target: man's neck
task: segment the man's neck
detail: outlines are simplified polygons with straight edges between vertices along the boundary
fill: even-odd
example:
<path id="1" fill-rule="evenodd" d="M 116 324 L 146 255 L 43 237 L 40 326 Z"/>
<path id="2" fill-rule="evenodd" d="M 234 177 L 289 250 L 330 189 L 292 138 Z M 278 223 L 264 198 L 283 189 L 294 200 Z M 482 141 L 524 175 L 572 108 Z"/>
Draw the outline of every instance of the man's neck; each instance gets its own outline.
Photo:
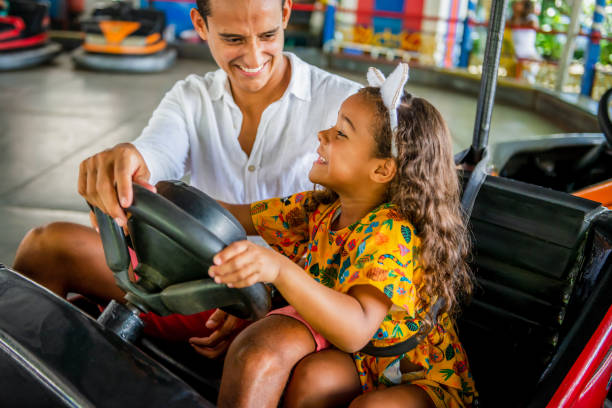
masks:
<path id="1" fill-rule="evenodd" d="M 291 78 L 291 64 L 287 56 L 283 56 L 281 66 L 277 67 L 278 72 L 274 73 L 266 85 L 258 92 L 251 93 L 232 88 L 232 94 L 235 102 L 242 112 L 261 112 L 269 105 L 282 97 L 289 85 Z"/>

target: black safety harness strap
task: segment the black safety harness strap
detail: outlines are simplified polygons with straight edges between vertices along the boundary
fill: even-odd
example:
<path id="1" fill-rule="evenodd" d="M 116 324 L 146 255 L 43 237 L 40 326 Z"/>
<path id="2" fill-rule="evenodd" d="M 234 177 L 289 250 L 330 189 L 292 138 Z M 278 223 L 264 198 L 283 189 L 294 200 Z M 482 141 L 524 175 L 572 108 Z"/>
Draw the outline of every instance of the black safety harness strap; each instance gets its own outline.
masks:
<path id="1" fill-rule="evenodd" d="M 365 347 L 360 350 L 360 352 L 377 357 L 389 357 L 398 356 L 413 350 L 419 344 L 420 340 L 416 334 L 401 342 L 391 345 L 392 346 L 377 347 L 370 341 Z M 430 312 L 436 319 L 440 309 L 444 303 L 444 299 L 441 298 L 437 300 L 433 307 L 430 310 Z"/>

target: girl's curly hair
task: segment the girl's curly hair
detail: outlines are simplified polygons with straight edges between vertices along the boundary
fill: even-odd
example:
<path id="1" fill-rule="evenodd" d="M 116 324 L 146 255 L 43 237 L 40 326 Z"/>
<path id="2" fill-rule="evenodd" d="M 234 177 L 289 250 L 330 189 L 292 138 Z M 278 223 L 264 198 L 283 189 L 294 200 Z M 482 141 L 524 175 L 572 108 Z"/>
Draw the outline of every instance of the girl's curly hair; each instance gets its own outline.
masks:
<path id="1" fill-rule="evenodd" d="M 454 163 L 450 133 L 443 118 L 436 108 L 424 99 L 405 94 L 398 109 L 398 129 L 395 135 L 398 151 L 396 175 L 389 185 L 385 201 L 395 204 L 395 210 L 405 219 L 412 223 L 421 242 L 418 261 L 422 269 L 422 278 L 418 292 L 419 307 L 425 308 L 439 298 L 445 300 L 438 314 L 446 312 L 455 318 L 463 300 L 471 295 L 473 279 L 466 261 L 471 245 L 462 216 L 460 204 L 460 187 Z M 387 109 L 383 103 L 379 88 L 367 87 L 357 92 L 375 107 L 376 119 L 372 130 L 375 140 L 374 156 L 380 158 L 391 157 L 391 141 L 392 133 L 389 122 Z M 314 207 L 320 203 L 330 204 L 339 197 L 331 190 L 320 190 L 315 193 L 310 205 Z M 433 316 L 426 314 L 420 335 L 428 333 L 436 323 Z"/>

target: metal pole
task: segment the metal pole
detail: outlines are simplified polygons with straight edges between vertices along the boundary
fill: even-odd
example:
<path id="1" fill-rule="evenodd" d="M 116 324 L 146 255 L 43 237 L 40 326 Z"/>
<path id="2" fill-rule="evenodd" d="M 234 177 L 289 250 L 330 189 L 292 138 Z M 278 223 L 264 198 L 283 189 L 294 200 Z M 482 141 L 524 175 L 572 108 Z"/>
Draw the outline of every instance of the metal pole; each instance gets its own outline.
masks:
<path id="1" fill-rule="evenodd" d="M 470 25 L 470 23 L 474 22 L 476 17 L 476 0 L 468 0 L 468 7 L 466 16 L 463 23 L 463 33 L 461 47 L 461 51 L 460 58 L 458 66 L 460 67 L 467 68 L 469 64 L 469 56 L 472 49 L 472 45 L 473 43 L 471 38 L 473 29 Z"/>
<path id="2" fill-rule="evenodd" d="M 491 11 L 489 19 L 488 32 L 483 64 L 483 69 L 480 89 L 477 107 L 472 146 L 471 158 L 472 164 L 477 162 L 481 159 L 482 154 L 488 143 L 490 123 L 494 102 L 502 42 L 505 22 L 504 13 L 506 6 L 506 0 L 492 0 Z"/>
<path id="3" fill-rule="evenodd" d="M 326 5 L 324 22 L 322 38 L 324 51 L 331 52 L 332 45 L 335 35 L 335 15 L 337 3 L 337 0 L 328 0 Z"/>
<path id="4" fill-rule="evenodd" d="M 575 40 L 579 31 L 579 21 L 581 13 L 582 4 L 582 0 L 574 0 L 572 6 L 572 13 L 565 44 L 558 68 L 555 88 L 557 92 L 562 92 L 565 83 L 567 78 L 568 69 L 573 57 L 575 46 Z"/>
<path id="5" fill-rule="evenodd" d="M 590 97 L 592 92 L 595 76 L 595 67 L 600 57 L 600 48 L 601 30 L 605 14 L 606 0 L 597 0 L 596 2 L 590 36 L 590 41 L 588 46 L 585 60 L 584 73 L 581 85 L 581 94 Z"/>

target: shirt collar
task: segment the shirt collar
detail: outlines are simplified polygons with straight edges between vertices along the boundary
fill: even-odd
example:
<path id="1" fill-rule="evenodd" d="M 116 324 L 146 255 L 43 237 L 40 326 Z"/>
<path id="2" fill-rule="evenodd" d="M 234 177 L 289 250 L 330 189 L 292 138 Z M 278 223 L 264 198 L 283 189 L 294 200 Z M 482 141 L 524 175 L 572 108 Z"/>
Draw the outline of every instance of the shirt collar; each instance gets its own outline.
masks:
<path id="1" fill-rule="evenodd" d="M 227 92 L 231 97 L 231 93 L 227 74 L 221 69 L 219 69 L 213 73 L 214 77 L 211 85 L 209 89 L 209 94 L 211 99 L 215 101 L 219 99 Z"/>
<path id="2" fill-rule="evenodd" d="M 291 64 L 291 79 L 285 94 L 290 93 L 294 95 L 298 98 L 307 101 L 311 101 L 311 79 L 310 70 L 308 64 L 303 61 L 294 54 L 289 52 L 285 52 L 284 55 L 288 57 Z"/>
<path id="3" fill-rule="evenodd" d="M 288 57 L 291 67 L 291 78 L 287 89 L 281 99 L 285 97 L 285 95 L 292 94 L 298 98 L 307 101 L 311 101 L 311 77 L 308 64 L 298 58 L 295 54 L 288 52 L 282 53 Z M 214 73 L 215 77 L 209 89 L 209 94 L 212 100 L 217 100 L 226 95 L 233 99 L 227 74 L 221 68 Z"/>

